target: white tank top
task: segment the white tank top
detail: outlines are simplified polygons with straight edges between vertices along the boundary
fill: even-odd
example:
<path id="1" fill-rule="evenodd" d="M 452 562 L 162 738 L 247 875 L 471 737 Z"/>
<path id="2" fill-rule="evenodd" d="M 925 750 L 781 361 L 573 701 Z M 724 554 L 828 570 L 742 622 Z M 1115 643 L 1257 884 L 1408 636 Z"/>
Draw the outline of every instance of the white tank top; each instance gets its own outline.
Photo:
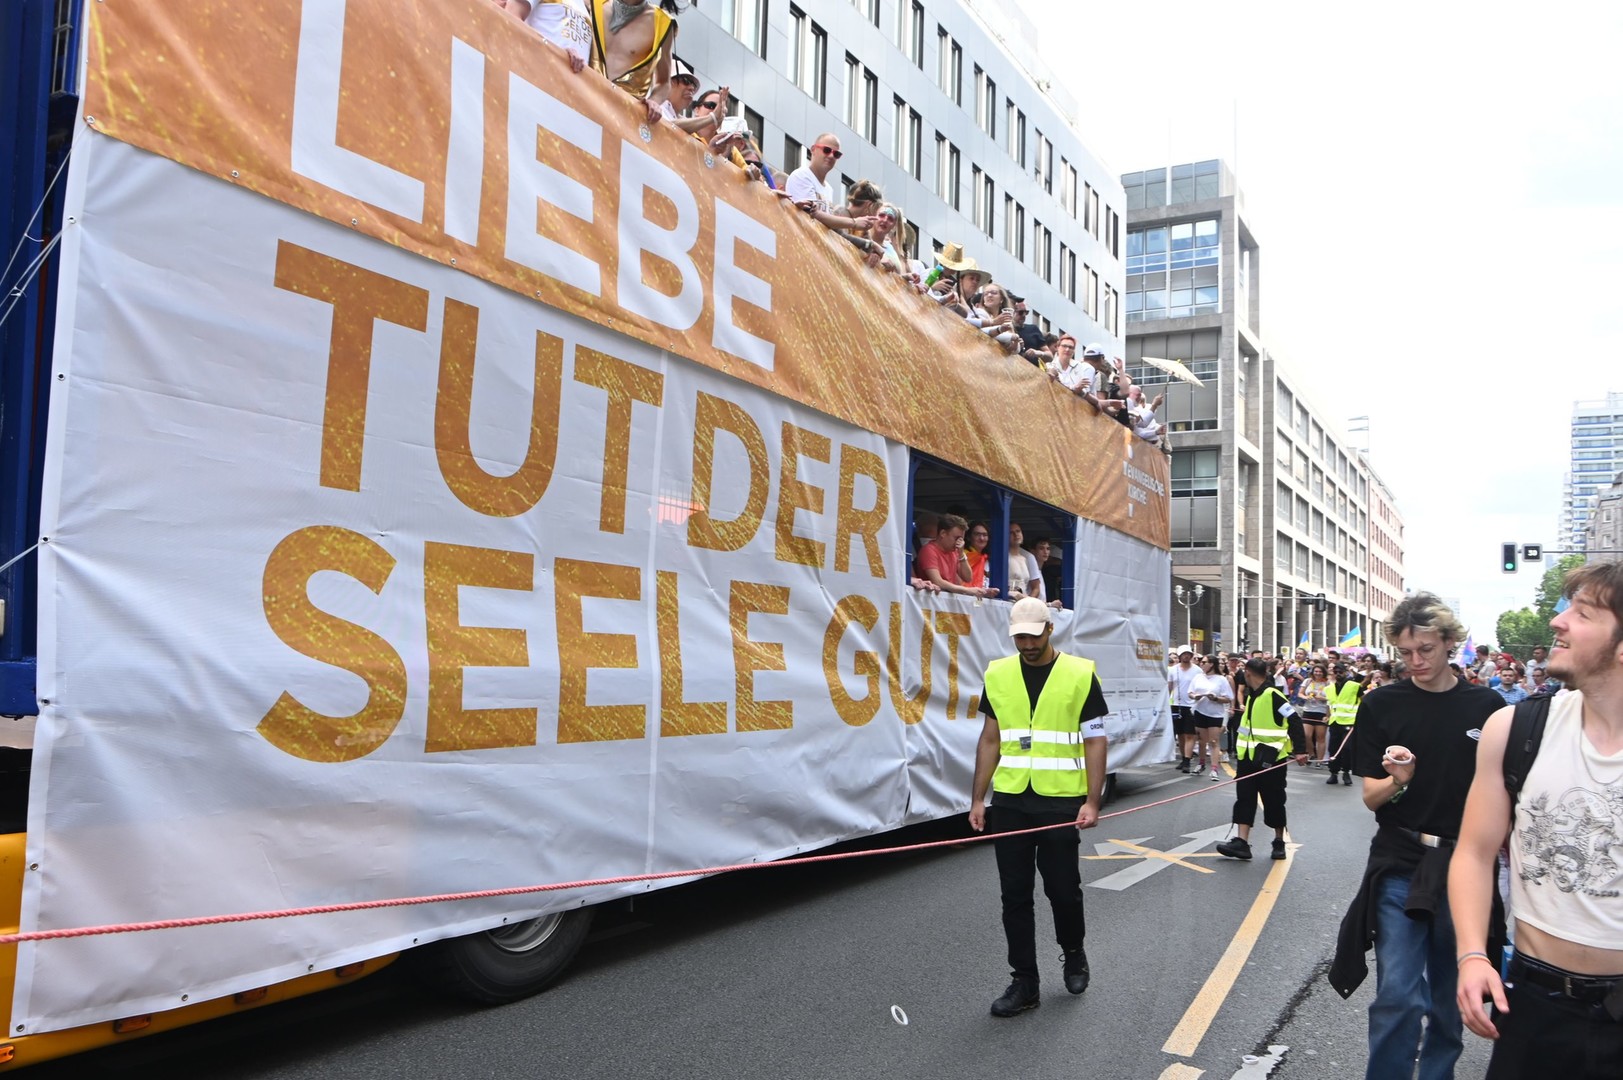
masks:
<path id="1" fill-rule="evenodd" d="M 1582 692 L 1561 693 L 1553 701 L 1540 749 L 1522 789 L 1515 813 L 1515 829 L 1510 847 L 1512 915 L 1556 937 L 1592 947 L 1616 950 L 1623 941 L 1623 752 L 1602 756 L 1582 734 Z"/>

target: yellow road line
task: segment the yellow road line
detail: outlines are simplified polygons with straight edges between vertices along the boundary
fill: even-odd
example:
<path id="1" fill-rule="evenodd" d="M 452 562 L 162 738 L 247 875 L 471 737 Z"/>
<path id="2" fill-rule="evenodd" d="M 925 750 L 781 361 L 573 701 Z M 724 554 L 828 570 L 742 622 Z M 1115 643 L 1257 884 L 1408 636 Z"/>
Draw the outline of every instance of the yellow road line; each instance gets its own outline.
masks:
<path id="1" fill-rule="evenodd" d="M 1158 1080 L 1197 1080 L 1203 1075 L 1205 1071 L 1183 1063 L 1174 1063 L 1166 1068 L 1160 1076 Z"/>
<path id="2" fill-rule="evenodd" d="M 1193 853 L 1181 853 L 1165 852 L 1120 840 L 1110 840 L 1111 844 L 1125 848 L 1136 853 L 1133 857 L 1157 858 L 1180 865 L 1195 871 L 1209 874 L 1215 872 L 1208 868 L 1182 862 Z"/>
<path id="3" fill-rule="evenodd" d="M 1261 934 L 1278 897 L 1300 844 L 1287 843 L 1287 859 L 1275 862 L 1244 920 L 1211 974 L 1164 1045 L 1163 1052 L 1187 1057 L 1194 1054 L 1227 997 Z"/>

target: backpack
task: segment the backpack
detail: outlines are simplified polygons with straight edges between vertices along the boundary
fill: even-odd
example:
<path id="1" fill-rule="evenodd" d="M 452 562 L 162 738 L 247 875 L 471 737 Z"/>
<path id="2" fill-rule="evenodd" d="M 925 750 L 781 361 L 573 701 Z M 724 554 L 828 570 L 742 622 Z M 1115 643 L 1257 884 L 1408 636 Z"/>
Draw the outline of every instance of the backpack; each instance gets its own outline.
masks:
<path id="1" fill-rule="evenodd" d="M 1551 696 L 1530 697 L 1515 705 L 1502 763 L 1504 786 L 1512 801 L 1512 819 L 1521 788 L 1537 756 L 1547 722 Z"/>

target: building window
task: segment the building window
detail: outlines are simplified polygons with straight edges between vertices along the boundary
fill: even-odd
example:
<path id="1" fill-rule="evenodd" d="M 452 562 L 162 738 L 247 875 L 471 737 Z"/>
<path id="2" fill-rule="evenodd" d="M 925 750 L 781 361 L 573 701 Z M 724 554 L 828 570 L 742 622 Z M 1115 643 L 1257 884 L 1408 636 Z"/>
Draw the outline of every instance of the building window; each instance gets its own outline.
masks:
<path id="1" fill-rule="evenodd" d="M 791 53 L 790 76 L 795 85 L 821 105 L 826 105 L 827 59 L 828 40 L 826 32 L 797 8 L 791 6 L 791 24 L 790 45 Z"/>
<path id="2" fill-rule="evenodd" d="M 843 110 L 843 118 L 848 127 L 855 131 L 860 131 L 858 123 L 861 109 L 861 88 L 862 66 L 853 54 L 847 53 L 845 57 L 845 72 Z"/>
<path id="3" fill-rule="evenodd" d="M 1130 339 L 1126 370 L 1134 381 L 1152 394 L 1164 387 L 1165 399 L 1163 417 L 1170 431 L 1215 430 L 1219 427 L 1220 405 L 1218 355 L 1221 337 L 1220 330 L 1212 329 L 1192 332 L 1138 336 Z M 1206 385 L 1200 386 L 1181 382 L 1139 360 L 1145 356 L 1180 360 Z M 1284 463 L 1289 461 L 1288 449 L 1282 449 Z"/>
<path id="4" fill-rule="evenodd" d="M 807 163 L 807 155 L 803 146 L 794 138 L 786 135 L 784 142 L 784 152 L 782 160 L 782 167 L 787 171 L 793 171 Z"/>
<path id="5" fill-rule="evenodd" d="M 1097 318 L 1100 280 L 1097 271 L 1085 266 L 1084 271 L 1085 278 L 1084 291 L 1084 311 L 1091 318 Z"/>
<path id="6" fill-rule="evenodd" d="M 1171 456 L 1170 467 L 1171 480 L 1170 495 L 1175 498 L 1214 496 L 1218 494 L 1218 476 L 1219 450 L 1213 449 L 1174 451 Z"/>
<path id="7" fill-rule="evenodd" d="M 1048 283 L 1053 283 L 1053 241 L 1051 231 L 1034 220 L 1033 233 L 1033 242 L 1035 250 L 1033 269 Z"/>
<path id="8" fill-rule="evenodd" d="M 962 50 L 943 27 L 938 26 L 938 86 L 957 105 L 961 107 L 963 102 L 962 87 Z"/>
<path id="9" fill-rule="evenodd" d="M 877 145 L 877 127 L 879 103 L 878 104 L 879 92 L 877 76 L 871 70 L 863 69 L 863 125 L 858 129 L 869 142 Z"/>
<path id="10" fill-rule="evenodd" d="M 875 27 L 880 26 L 880 0 L 852 0 L 852 6 L 864 14 Z"/>
<path id="11" fill-rule="evenodd" d="M 977 64 L 974 69 L 975 85 L 976 89 L 975 108 L 977 123 L 983 132 L 993 139 L 997 137 L 996 113 L 997 91 L 995 82 Z"/>
<path id="12" fill-rule="evenodd" d="M 1012 101 L 1006 101 L 1006 114 L 1008 149 L 1010 155 L 1022 168 L 1026 168 L 1026 117 L 1022 110 L 1018 109 Z"/>
<path id="13" fill-rule="evenodd" d="M 1025 257 L 1025 209 L 1010 196 L 1006 195 L 1005 247 L 1018 260 L 1023 262 Z"/>
<path id="14" fill-rule="evenodd" d="M 1220 189 L 1217 160 L 1209 160 L 1201 162 L 1174 166 L 1170 169 L 1171 183 L 1168 201 L 1172 205 L 1218 198 Z"/>
<path id="15" fill-rule="evenodd" d="M 1100 213 L 1100 202 L 1099 193 L 1090 186 L 1087 193 L 1088 204 L 1087 213 L 1088 229 L 1095 238 L 1099 237 L 1101 228 Z"/>
<path id="16" fill-rule="evenodd" d="M 983 227 L 988 238 L 995 238 L 995 234 L 993 217 L 995 202 L 995 186 L 993 178 L 990 174 L 982 173 L 980 181 L 982 189 L 982 204 L 984 208 L 984 222 Z"/>
<path id="17" fill-rule="evenodd" d="M 981 168 L 972 165 L 972 221 L 976 228 L 989 232 L 988 212 L 987 201 L 982 183 L 983 176 Z"/>
<path id="18" fill-rule="evenodd" d="M 1061 291 L 1067 299 L 1074 303 L 1077 297 L 1077 262 L 1075 252 L 1069 251 L 1062 243 L 1060 259 Z"/>
<path id="19" fill-rule="evenodd" d="M 722 0 L 719 21 L 723 29 L 763 59 L 766 55 L 767 0 Z"/>
<path id="20" fill-rule="evenodd" d="M 1119 292 L 1112 286 L 1105 286 L 1103 290 L 1103 309 L 1101 321 L 1107 333 L 1117 337 L 1120 333 L 1119 320 L 1121 308 Z"/>
<path id="21" fill-rule="evenodd" d="M 904 22 L 904 33 L 899 45 L 917 67 L 922 70 L 924 66 L 924 40 L 925 14 L 922 4 L 914 0 L 906 8 L 907 16 Z"/>
<path id="22" fill-rule="evenodd" d="M 1105 211 L 1107 218 L 1105 242 L 1112 256 L 1119 258 L 1121 253 L 1121 242 L 1120 217 L 1112 208 L 1106 207 Z"/>
<path id="23" fill-rule="evenodd" d="M 953 146 L 938 132 L 936 138 L 937 195 L 956 210 L 961 208 L 960 192 L 961 180 L 960 154 L 957 148 Z"/>
<path id="24" fill-rule="evenodd" d="M 1218 221 L 1214 218 L 1130 232 L 1128 238 L 1127 271 L 1127 309 L 1129 321 L 1182 317 L 1219 312 L 1219 270 Z"/>
<path id="25" fill-rule="evenodd" d="M 1061 170 L 1062 180 L 1061 199 L 1062 205 L 1073 218 L 1077 218 L 1078 210 L 1078 174 L 1075 168 L 1061 157 Z"/>
<path id="26" fill-rule="evenodd" d="M 1214 497 L 1172 499 L 1170 505 L 1171 547 L 1175 549 L 1200 548 L 1212 548 L 1217 546 L 1218 520 L 1218 500 Z"/>

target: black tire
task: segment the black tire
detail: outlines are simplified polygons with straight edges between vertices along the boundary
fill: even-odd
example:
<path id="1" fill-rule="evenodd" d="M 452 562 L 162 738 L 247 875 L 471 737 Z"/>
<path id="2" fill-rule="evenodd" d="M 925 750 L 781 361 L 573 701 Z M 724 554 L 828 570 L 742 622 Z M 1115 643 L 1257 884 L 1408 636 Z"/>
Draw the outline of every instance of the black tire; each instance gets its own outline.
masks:
<path id="1" fill-rule="evenodd" d="M 552 914 L 487 931 L 441 941 L 416 950 L 421 979 L 439 991 L 483 1004 L 505 1004 L 537 993 L 549 986 L 567 967 L 588 935 L 593 915 L 591 907 Z"/>
<path id="2" fill-rule="evenodd" d="M 1107 774 L 1101 793 L 1101 806 L 1109 805 L 1117 797 L 1117 774 L 1113 772 Z"/>

